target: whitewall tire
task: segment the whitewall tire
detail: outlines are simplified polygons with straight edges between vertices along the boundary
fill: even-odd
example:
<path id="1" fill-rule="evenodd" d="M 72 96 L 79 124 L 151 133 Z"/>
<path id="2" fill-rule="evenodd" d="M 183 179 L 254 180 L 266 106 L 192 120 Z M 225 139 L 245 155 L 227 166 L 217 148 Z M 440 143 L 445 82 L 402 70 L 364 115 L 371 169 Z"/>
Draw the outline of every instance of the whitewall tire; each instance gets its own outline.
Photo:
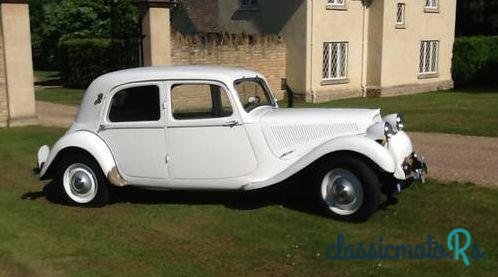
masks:
<path id="1" fill-rule="evenodd" d="M 108 182 L 97 162 L 92 158 L 85 155 L 69 155 L 62 158 L 58 164 L 57 172 L 57 179 L 55 184 L 55 188 L 52 192 L 53 196 L 62 202 L 72 205 L 91 207 L 98 207 L 103 206 L 107 203 L 109 196 Z"/>

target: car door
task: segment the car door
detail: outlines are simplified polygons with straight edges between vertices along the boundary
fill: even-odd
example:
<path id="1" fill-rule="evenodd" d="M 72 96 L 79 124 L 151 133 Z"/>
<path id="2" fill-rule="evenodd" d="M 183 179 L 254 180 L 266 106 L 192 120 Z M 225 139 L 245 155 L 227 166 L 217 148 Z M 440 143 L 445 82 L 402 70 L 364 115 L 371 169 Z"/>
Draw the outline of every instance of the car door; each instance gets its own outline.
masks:
<path id="1" fill-rule="evenodd" d="M 249 174 L 257 168 L 257 162 L 253 150 L 242 122 L 234 104 L 234 99 L 223 84 L 217 82 L 203 81 L 182 81 L 180 82 L 169 82 L 167 86 L 167 92 L 169 104 L 168 121 L 169 164 L 170 178 L 175 179 L 219 179 L 240 177 Z"/>
<path id="2" fill-rule="evenodd" d="M 166 120 L 163 109 L 164 95 L 164 83 L 158 82 L 148 82 L 146 83 L 136 83 L 117 87 L 110 95 L 110 100 L 107 104 L 107 108 L 103 117 L 99 134 L 111 149 L 117 164 L 120 173 L 129 181 L 139 184 L 143 180 L 165 180 L 168 176 L 166 160 Z"/>

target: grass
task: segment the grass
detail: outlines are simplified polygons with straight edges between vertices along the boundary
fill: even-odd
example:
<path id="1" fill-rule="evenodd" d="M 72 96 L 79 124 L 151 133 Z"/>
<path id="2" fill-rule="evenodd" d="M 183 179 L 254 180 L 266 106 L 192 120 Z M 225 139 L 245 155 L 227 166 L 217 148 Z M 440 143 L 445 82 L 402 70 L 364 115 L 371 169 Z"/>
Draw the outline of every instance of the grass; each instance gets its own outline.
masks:
<path id="1" fill-rule="evenodd" d="M 378 212 L 368 222 L 361 224 L 342 223 L 321 217 L 297 205 L 283 204 L 270 197 L 263 202 L 253 195 L 215 192 L 155 192 L 141 191 L 121 192 L 116 202 L 101 209 L 86 209 L 62 206 L 47 201 L 41 191 L 42 184 L 31 175 L 37 147 L 44 143 L 52 144 L 65 130 L 35 127 L 0 130 L 0 275 L 122 275 L 270 275 L 398 275 L 402 274 L 459 276 L 468 275 L 490 276 L 498 272 L 498 249 L 496 212 L 498 208 L 498 190 L 463 184 L 443 184 L 432 182 L 407 191 L 399 197 L 400 203 Z M 411 260 L 331 261 L 324 258 L 326 246 L 335 241 L 337 234 L 343 233 L 349 243 L 377 241 L 381 235 L 386 243 L 422 243 L 428 233 L 445 245 L 448 232 L 458 227 L 467 228 L 485 253 L 485 257 L 467 267 L 460 261 L 443 260 L 435 261 L 424 260 L 420 261 Z"/>
<path id="2" fill-rule="evenodd" d="M 59 72 L 55 71 L 35 71 L 35 86 L 36 84 L 35 99 L 38 101 L 43 101 L 61 104 L 72 105 L 80 105 L 82 99 L 84 94 L 84 89 L 77 89 L 63 88 L 59 75 Z"/>
<path id="3" fill-rule="evenodd" d="M 36 101 L 43 101 L 61 104 L 79 106 L 83 98 L 84 94 L 84 90 L 80 89 L 56 88 L 46 88 L 42 89 L 38 88 L 36 91 Z"/>
<path id="4" fill-rule="evenodd" d="M 51 81 L 53 82 L 58 81 L 60 80 L 58 71 L 44 71 L 36 70 L 35 72 L 34 70 L 35 83 L 45 83 Z"/>
<path id="5" fill-rule="evenodd" d="M 377 98 L 357 98 L 333 101 L 319 104 L 297 103 L 296 107 L 331 108 L 381 108 L 384 115 L 391 113 L 398 112 L 402 113 L 407 122 L 407 131 L 432 132 L 458 134 L 480 136 L 498 136 L 498 93 L 498 89 L 493 90 L 487 89 L 475 89 L 473 90 L 459 90 L 443 92 L 435 92 L 405 96 Z M 287 103 L 282 103 L 283 107 Z"/>

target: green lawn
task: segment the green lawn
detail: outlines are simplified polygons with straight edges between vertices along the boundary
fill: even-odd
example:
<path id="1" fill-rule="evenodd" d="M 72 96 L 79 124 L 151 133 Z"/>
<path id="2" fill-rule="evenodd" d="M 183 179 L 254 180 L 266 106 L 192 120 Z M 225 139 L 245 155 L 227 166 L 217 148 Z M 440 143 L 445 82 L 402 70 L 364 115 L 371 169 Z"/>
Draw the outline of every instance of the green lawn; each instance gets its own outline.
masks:
<path id="1" fill-rule="evenodd" d="M 408 190 L 399 197 L 399 204 L 377 212 L 371 220 L 362 224 L 339 223 L 316 215 L 302 205 L 292 205 L 273 200 L 272 193 L 262 193 L 266 201 L 258 201 L 257 194 L 152 192 L 143 191 L 121 192 L 118 202 L 100 209 L 88 209 L 69 207 L 49 202 L 40 193 L 41 185 L 31 173 L 37 147 L 46 143 L 52 144 L 65 130 L 31 127 L 0 130 L 0 275 L 132 275 L 308 275 L 398 275 L 402 274 L 421 275 L 471 275 L 490 276 L 498 272 L 498 249 L 496 212 L 498 208 L 498 190 L 463 184 L 441 184 L 434 182 Z M 485 253 L 484 258 L 466 267 L 461 261 L 443 260 L 332 261 L 325 258 L 326 246 L 335 242 L 337 234 L 343 233 L 349 243 L 378 241 L 380 236 L 384 237 L 384 243 L 423 243 L 428 233 L 445 245 L 447 234 L 456 227 L 467 228 Z"/>
<path id="2" fill-rule="evenodd" d="M 38 70 L 34 71 L 35 82 L 38 83 L 43 83 L 47 82 L 52 81 L 52 82 L 60 80 L 59 73 L 58 71 L 43 71 Z"/>
<path id="3" fill-rule="evenodd" d="M 449 133 L 482 136 L 498 136 L 498 89 L 493 90 L 485 89 L 479 90 L 477 89 L 473 91 L 461 90 L 442 92 L 435 92 L 406 96 L 375 98 L 358 98 L 333 101 L 326 103 L 319 104 L 297 103 L 296 107 L 331 108 L 381 108 L 383 115 L 390 113 L 399 112 L 403 114 L 407 122 L 407 129 L 411 131 L 430 132 Z M 287 103 L 282 103 L 283 107 Z"/>
<path id="4" fill-rule="evenodd" d="M 35 83 L 36 87 L 35 96 L 36 100 L 69 105 L 78 105 L 80 104 L 84 94 L 84 89 L 71 89 L 62 87 L 62 83 L 59 76 L 59 72 L 55 71 L 34 71 L 35 79 Z"/>
<path id="5" fill-rule="evenodd" d="M 80 89 L 56 88 L 46 88 L 42 89 L 36 89 L 36 101 L 43 101 L 61 104 L 72 105 L 80 105 L 82 99 L 84 95 L 84 90 Z"/>

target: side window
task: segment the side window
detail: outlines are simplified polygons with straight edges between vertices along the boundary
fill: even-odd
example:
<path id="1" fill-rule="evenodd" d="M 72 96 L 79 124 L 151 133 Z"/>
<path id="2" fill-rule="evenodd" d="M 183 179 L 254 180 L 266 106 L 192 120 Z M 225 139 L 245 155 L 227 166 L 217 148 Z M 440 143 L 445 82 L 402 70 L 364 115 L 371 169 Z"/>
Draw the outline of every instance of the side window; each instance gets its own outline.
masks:
<path id="1" fill-rule="evenodd" d="M 178 120 L 199 119 L 220 118 L 232 116 L 233 112 L 227 93 L 222 87 L 210 84 L 178 84 L 171 87 L 171 101 L 173 117 Z"/>
<path id="2" fill-rule="evenodd" d="M 152 85 L 148 86 L 143 86 L 124 89 L 116 93 L 112 98 L 109 115 L 110 122 L 127 122 L 150 121 L 158 121 L 160 118 L 160 94 L 159 87 Z"/>

